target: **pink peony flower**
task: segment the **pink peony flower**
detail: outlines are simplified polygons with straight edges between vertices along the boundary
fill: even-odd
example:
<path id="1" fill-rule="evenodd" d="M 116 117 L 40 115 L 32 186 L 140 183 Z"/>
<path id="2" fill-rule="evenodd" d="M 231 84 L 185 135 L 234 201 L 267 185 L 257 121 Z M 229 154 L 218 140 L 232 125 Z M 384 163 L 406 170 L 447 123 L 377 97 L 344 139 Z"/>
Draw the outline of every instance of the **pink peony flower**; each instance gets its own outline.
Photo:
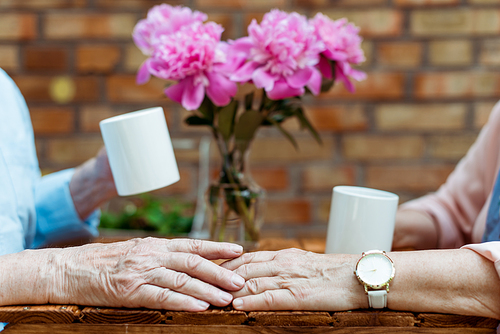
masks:
<path id="1" fill-rule="evenodd" d="M 202 102 L 206 93 L 215 105 L 222 106 L 228 104 L 237 91 L 237 85 L 229 79 L 229 75 L 242 63 L 241 57 L 232 56 L 228 51 L 228 44 L 220 41 L 223 29 L 220 25 L 210 22 L 204 24 L 197 22 L 183 28 L 171 34 L 160 36 L 159 41 L 155 46 L 153 53 L 143 66 L 148 73 L 163 79 L 177 81 L 177 83 L 166 88 L 164 92 L 169 98 L 181 104 L 188 110 L 198 109 Z"/>
<path id="2" fill-rule="evenodd" d="M 206 14 L 196 11 L 192 12 L 190 8 L 178 6 L 174 7 L 166 4 L 163 4 L 152 7 L 148 12 L 147 18 L 139 21 L 134 28 L 132 36 L 135 43 L 142 52 L 146 55 L 151 55 L 154 49 L 154 47 L 159 41 L 162 35 L 167 35 L 176 32 L 182 28 L 190 25 L 196 22 L 204 22 L 207 18 Z"/>
<path id="3" fill-rule="evenodd" d="M 358 35 L 359 29 L 344 18 L 334 21 L 321 13 L 317 13 L 315 17 L 310 21 L 314 27 L 318 38 L 324 42 L 326 49 L 322 54 L 318 67 L 325 78 L 332 78 L 332 73 L 331 66 L 327 59 L 335 61 L 335 78 L 341 80 L 349 91 L 354 92 L 354 87 L 349 78 L 350 77 L 358 81 L 366 78 L 366 73 L 352 68 L 350 64 L 358 64 L 364 61 L 365 57 L 361 46 L 362 38 Z"/>
<path id="4" fill-rule="evenodd" d="M 254 19 L 248 27 L 248 37 L 241 38 L 233 42 L 231 46 L 232 50 L 245 56 L 248 61 L 231 76 L 231 80 L 242 82 L 252 81 L 259 88 L 264 88 L 270 98 L 276 100 L 305 94 L 305 87 L 309 88 L 315 95 L 319 93 L 321 86 L 321 74 L 315 67 L 319 61 L 319 53 L 325 50 L 324 44 L 314 32 L 314 27 L 310 25 L 306 17 L 294 12 L 290 14 L 275 9 L 265 15 L 260 25 Z"/>

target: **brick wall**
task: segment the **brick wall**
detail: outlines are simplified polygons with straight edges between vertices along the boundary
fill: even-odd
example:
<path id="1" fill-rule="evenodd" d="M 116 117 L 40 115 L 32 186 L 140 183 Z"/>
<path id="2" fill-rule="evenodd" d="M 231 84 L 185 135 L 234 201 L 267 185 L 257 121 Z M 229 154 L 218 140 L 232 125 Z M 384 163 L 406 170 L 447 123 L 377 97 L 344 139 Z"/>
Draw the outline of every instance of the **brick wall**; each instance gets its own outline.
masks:
<path id="1" fill-rule="evenodd" d="M 300 132 L 296 123 L 287 125 L 297 136 L 301 148 L 298 152 L 278 133 L 269 129 L 262 130 L 253 146 L 252 167 L 254 178 L 270 192 L 265 230 L 271 235 L 320 235 L 325 232 L 332 187 L 339 184 L 361 185 L 394 191 L 405 201 L 436 189 L 444 180 L 477 136 L 500 92 L 500 0 L 179 0 L 169 3 L 186 5 L 203 11 L 226 28 L 223 38 L 236 38 L 246 34 L 246 26 L 252 18 L 260 19 L 265 12 L 274 7 L 303 13 L 311 16 L 320 11 L 334 18 L 346 17 L 361 27 L 367 60 L 362 67 L 368 74 L 367 80 L 358 84 L 356 94 L 352 95 L 339 85 L 322 97 L 307 100 L 307 113 L 321 133 L 324 143 L 319 147 L 308 134 Z M 161 1 L 140 0 L 0 0 L 0 64 L 14 79 L 27 99 L 33 121 L 41 168 L 47 172 L 75 165 L 94 155 L 102 144 L 98 128 L 99 120 L 116 114 L 157 105 L 165 107 L 170 130 L 173 138 L 200 137 L 209 132 L 187 127 L 181 122 L 187 113 L 161 95 L 163 82 L 155 79 L 143 86 L 135 85 L 135 72 L 144 58 L 132 42 L 130 35 L 135 23 L 146 15 L 147 9 Z M 181 195 L 194 198 L 196 190 L 196 154 L 187 152 L 178 155 L 182 178 L 178 184 L 158 192 L 167 195 Z"/>

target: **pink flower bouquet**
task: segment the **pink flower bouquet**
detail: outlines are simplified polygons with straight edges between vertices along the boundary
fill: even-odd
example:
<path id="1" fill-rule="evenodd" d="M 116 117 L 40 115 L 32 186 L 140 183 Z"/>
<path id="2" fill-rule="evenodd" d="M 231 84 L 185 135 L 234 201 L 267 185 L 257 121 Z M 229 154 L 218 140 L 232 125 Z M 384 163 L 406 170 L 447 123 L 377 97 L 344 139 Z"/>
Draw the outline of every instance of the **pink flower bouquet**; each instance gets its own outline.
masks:
<path id="1" fill-rule="evenodd" d="M 207 15 L 184 7 L 161 4 L 150 9 L 146 18 L 138 22 L 133 33 L 134 42 L 148 58 L 140 67 L 137 77 L 138 84 L 147 82 L 152 75 L 165 80 L 169 83 L 164 92 L 167 97 L 194 113 L 185 120 L 189 125 L 208 125 L 217 139 L 223 162 L 220 182 L 237 186 L 240 193 L 247 187 L 241 178 L 247 150 L 259 126 L 276 126 L 296 148 L 297 142 L 282 125 L 283 120 L 294 117 L 321 143 L 320 137 L 308 120 L 301 104 L 301 98 L 305 93 L 319 94 L 330 89 L 336 80 L 341 81 L 349 91 L 354 92 L 352 81 L 365 79 L 365 73 L 351 67 L 365 60 L 357 27 L 343 19 L 335 21 L 319 13 L 311 20 L 297 13 L 288 13 L 275 9 L 264 15 L 263 20 L 259 23 L 254 19 L 248 27 L 248 36 L 226 42 L 221 41 L 222 27 L 214 22 L 206 22 Z M 233 200 L 226 200 L 229 208 L 241 216 L 245 223 L 246 234 L 253 239 L 259 238 L 249 219 L 256 213 L 249 212 L 252 198 L 251 193 L 248 198 L 234 196 Z M 256 88 L 241 98 L 236 98 L 240 84 L 251 84 Z"/>

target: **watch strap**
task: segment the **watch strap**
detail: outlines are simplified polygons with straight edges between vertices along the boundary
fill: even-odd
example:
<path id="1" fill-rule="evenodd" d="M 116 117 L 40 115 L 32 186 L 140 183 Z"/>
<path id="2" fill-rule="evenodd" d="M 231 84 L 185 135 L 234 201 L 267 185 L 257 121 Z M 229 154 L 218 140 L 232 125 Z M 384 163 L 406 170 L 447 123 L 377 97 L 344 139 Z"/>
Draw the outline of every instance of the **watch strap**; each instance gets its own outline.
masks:
<path id="1" fill-rule="evenodd" d="M 368 291 L 368 295 L 369 307 L 378 309 L 387 307 L 387 291 L 384 289 L 380 290 L 378 290 Z"/>

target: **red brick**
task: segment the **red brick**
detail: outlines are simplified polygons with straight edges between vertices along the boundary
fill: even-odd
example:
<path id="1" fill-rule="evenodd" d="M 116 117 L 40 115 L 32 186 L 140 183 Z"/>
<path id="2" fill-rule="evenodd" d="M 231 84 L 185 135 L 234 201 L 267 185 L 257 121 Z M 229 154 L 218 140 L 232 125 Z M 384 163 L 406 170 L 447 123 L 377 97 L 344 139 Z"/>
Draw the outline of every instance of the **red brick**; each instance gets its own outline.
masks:
<path id="1" fill-rule="evenodd" d="M 399 100 L 404 97 L 405 79 L 405 75 L 401 73 L 371 72 L 368 72 L 365 80 L 359 82 L 353 81 L 355 85 L 356 90 L 354 93 L 350 93 L 341 82 L 336 82 L 335 86 L 330 91 L 319 96 L 319 98 L 332 98 L 336 100 L 343 99 L 360 101 L 360 99 L 367 100 Z"/>
<path id="2" fill-rule="evenodd" d="M 60 77 L 38 76 L 14 76 L 13 78 L 27 101 L 46 102 L 54 101 L 54 98 L 51 94 L 51 88 Z M 69 78 L 75 88 L 75 94 L 72 100 L 74 102 L 95 102 L 99 97 L 99 90 L 97 78 L 89 77 L 76 77 L 74 78 Z"/>
<path id="3" fill-rule="evenodd" d="M 165 102 L 170 100 L 163 93 L 166 83 L 166 81 L 156 78 L 152 78 L 148 83 L 141 85 L 137 85 L 135 75 L 112 75 L 106 79 L 107 91 L 108 100 L 115 102 L 144 102 L 148 103 L 157 102 Z"/>
<path id="4" fill-rule="evenodd" d="M 378 105 L 375 110 L 375 119 L 378 128 L 382 130 L 421 130 L 425 131 L 448 130 L 456 130 L 465 128 L 467 108 L 466 104 L 454 103 L 448 104 L 386 104 Z"/>
<path id="5" fill-rule="evenodd" d="M 1 68 L 5 70 L 11 70 L 16 71 L 18 70 L 20 66 L 19 61 L 20 57 L 19 56 L 19 48 L 18 46 L 10 45 L 0 45 L 0 68 Z"/>
<path id="6" fill-rule="evenodd" d="M 476 71 L 472 72 L 454 72 L 420 73 L 415 76 L 415 96 L 422 99 L 433 98 L 463 98 L 486 97 L 497 97 L 500 92 L 500 74 L 495 72 L 483 72 Z"/>
<path id="7" fill-rule="evenodd" d="M 285 163 L 301 161 L 324 160 L 329 160 L 333 157 L 334 151 L 333 141 L 328 138 L 323 138 L 323 145 L 318 144 L 315 140 L 309 137 L 303 137 L 295 136 L 299 147 L 297 151 L 285 137 L 275 138 L 256 138 L 252 145 L 250 158 L 252 162 L 259 162 L 270 161 L 274 163 Z"/>
<path id="8" fill-rule="evenodd" d="M 142 9 L 147 10 L 155 5 L 157 5 L 167 2 L 163 0 L 128 0 L 124 1 L 108 0 L 94 0 L 95 6 L 107 9 L 112 9 L 123 10 L 124 8 L 131 9 Z M 168 4 L 172 6 L 185 5 L 185 1 L 181 0 L 169 0 Z"/>
<path id="9" fill-rule="evenodd" d="M 84 8 L 87 4 L 87 0 L 32 0 L 21 0 L 23 1 L 15 0 L 3 0 L 0 4 L 0 9 L 4 8 L 27 9 L 43 9 L 66 8 Z"/>
<path id="10" fill-rule="evenodd" d="M 431 41 L 429 45 L 429 60 L 432 65 L 443 66 L 464 66 L 471 65 L 473 61 L 473 47 L 471 42 L 467 40 L 438 40 L 434 41 Z"/>
<path id="11" fill-rule="evenodd" d="M 198 165 L 200 155 L 199 154 L 199 140 L 195 138 L 172 138 L 172 143 L 174 150 L 177 162 L 181 162 L 194 164 Z"/>
<path id="12" fill-rule="evenodd" d="M 416 10 L 411 13 L 411 24 L 410 29 L 411 33 L 417 36 L 435 36 L 454 35 L 497 34 L 500 30 L 500 11 L 489 9 L 478 9 L 474 10 L 469 8 L 459 8 L 461 9 Z"/>
<path id="13" fill-rule="evenodd" d="M 369 126 L 367 117 L 361 105 L 354 105 L 338 106 L 334 105 L 329 107 L 323 106 L 309 106 L 305 107 L 305 113 L 313 126 L 318 131 L 339 131 L 362 130 L 366 130 Z"/>
<path id="14" fill-rule="evenodd" d="M 466 154 L 470 147 L 475 141 L 478 136 L 474 134 L 470 135 L 464 134 L 458 135 L 446 135 L 434 136 L 430 138 L 429 143 L 429 153 L 432 158 L 445 159 L 450 159 L 458 161 L 461 158 Z"/>
<path id="15" fill-rule="evenodd" d="M 394 67 L 411 68 L 419 66 L 422 61 L 423 48 L 421 43 L 417 42 L 405 42 L 399 41 L 397 42 L 391 42 L 379 43 L 377 49 L 378 60 L 379 64 L 388 67 Z"/>
<path id="16" fill-rule="evenodd" d="M 212 21 L 218 23 L 216 24 L 220 24 L 224 29 L 224 31 L 222 34 L 221 39 L 224 40 L 231 39 L 235 39 L 242 36 L 240 36 L 236 35 L 236 30 L 233 24 L 234 14 L 216 13 L 208 13 L 208 21 Z"/>
<path id="17" fill-rule="evenodd" d="M 500 0 L 468 0 L 469 3 L 474 4 L 500 4 Z"/>
<path id="18" fill-rule="evenodd" d="M 500 65 L 500 39 L 488 39 L 490 40 L 485 40 L 481 42 L 480 46 L 480 50 L 479 61 L 482 65 L 492 66 L 496 66 Z"/>
<path id="19" fill-rule="evenodd" d="M 24 52 L 24 66 L 27 70 L 34 71 L 45 71 L 43 70 L 61 71 L 66 70 L 68 66 L 68 50 L 64 48 L 58 47 L 27 47 Z"/>
<path id="20" fill-rule="evenodd" d="M 265 213 L 264 224 L 273 224 L 282 223 L 287 225 L 300 224 L 309 224 L 311 217 L 311 205 L 309 201 L 301 199 L 288 199 L 278 200 L 268 199 Z"/>
<path id="21" fill-rule="evenodd" d="M 456 5 L 460 3 L 460 0 L 395 0 L 395 4 L 399 6 L 421 6 L 425 7 L 430 6 L 453 5 Z"/>
<path id="22" fill-rule="evenodd" d="M 389 190 L 422 191 L 435 191 L 443 183 L 454 168 L 456 164 L 446 164 L 448 165 L 410 166 L 372 166 L 367 168 L 366 173 L 366 186 L 374 188 Z"/>
<path id="23" fill-rule="evenodd" d="M 374 42 L 369 40 L 363 40 L 361 47 L 364 53 L 366 60 L 360 65 L 364 66 L 368 66 L 372 64 L 374 56 L 373 57 L 374 51 Z"/>
<path id="24" fill-rule="evenodd" d="M 309 166 L 304 169 L 302 176 L 302 189 L 312 191 L 332 191 L 333 187 L 339 185 L 352 185 L 355 183 L 356 173 L 355 168 L 351 166 L 340 167 L 324 166 Z"/>
<path id="25" fill-rule="evenodd" d="M 128 44 L 125 48 L 124 63 L 124 67 L 127 72 L 136 73 L 138 70 L 140 66 L 147 58 L 137 47 L 135 44 Z"/>
<path id="26" fill-rule="evenodd" d="M 265 12 L 245 12 L 244 15 L 243 25 L 241 28 L 244 36 L 248 35 L 247 34 L 247 29 L 250 24 L 254 18 L 259 24 L 261 22 Z"/>
<path id="27" fill-rule="evenodd" d="M 58 13 L 56 14 L 48 14 L 44 21 L 44 35 L 49 39 L 64 39 L 87 38 L 91 39 L 108 38 L 130 38 L 133 28 L 137 21 L 135 15 L 131 14 L 90 14 Z"/>
<path id="28" fill-rule="evenodd" d="M 493 108 L 496 103 L 494 102 L 479 102 L 474 104 L 474 124 L 475 128 L 479 129 L 483 127 L 487 122 L 491 112 Z"/>
<path id="29" fill-rule="evenodd" d="M 343 154 L 347 159 L 366 160 L 402 159 L 415 159 L 422 158 L 424 153 L 424 142 L 422 138 L 418 136 L 391 136 L 369 135 L 351 135 L 343 137 Z"/>
<path id="30" fill-rule="evenodd" d="M 0 40 L 30 40 L 34 39 L 37 35 L 37 20 L 35 14 L 27 14 L 7 13 L 1 14 L 0 12 Z"/>
<path id="31" fill-rule="evenodd" d="M 115 111 L 110 107 L 106 106 L 95 105 L 93 106 L 85 106 L 80 110 L 79 115 L 79 125 L 81 130 L 85 132 L 100 132 L 99 123 L 102 120 L 114 116 L 118 115 L 119 113 Z"/>
<path id="32" fill-rule="evenodd" d="M 356 6 L 361 5 L 365 6 L 372 5 L 383 5 L 388 2 L 385 0 L 336 0 L 335 3 L 336 6 Z M 331 1 L 327 0 L 295 0 L 296 6 L 308 8 L 323 7 L 327 7 L 325 8 L 331 7 Z"/>
<path id="33" fill-rule="evenodd" d="M 285 168 L 251 168 L 251 174 L 256 183 L 268 191 L 276 191 L 283 190 L 287 189 L 289 183 L 289 179 L 288 170 Z"/>
<path id="34" fill-rule="evenodd" d="M 76 48 L 76 66 L 79 72 L 99 72 L 110 73 L 116 66 L 120 59 L 120 50 L 117 46 L 97 45 L 83 45 Z"/>
<path id="35" fill-rule="evenodd" d="M 249 10 L 257 8 L 269 9 L 276 8 L 282 8 L 285 4 L 285 0 L 255 0 L 251 1 L 243 0 L 195 0 L 194 7 L 201 9 L 199 10 L 216 9 L 222 8 L 225 9 L 249 9 Z"/>
<path id="36" fill-rule="evenodd" d="M 151 194 L 161 196 L 167 196 L 183 194 L 183 195 L 189 193 L 197 185 L 192 181 L 196 179 L 195 176 L 195 171 L 188 169 L 183 168 L 179 168 L 180 180 L 173 184 L 163 188 L 151 192 Z"/>
<path id="37" fill-rule="evenodd" d="M 48 162 L 67 165 L 77 165 L 95 156 L 103 145 L 102 139 L 98 136 L 94 137 L 75 138 L 53 139 L 48 140 L 46 149 Z"/>
<path id="38" fill-rule="evenodd" d="M 332 10 L 330 9 L 321 11 L 326 15 L 335 20 L 344 17 L 357 26 L 361 28 L 360 35 L 364 37 L 375 36 L 392 36 L 390 37 L 400 36 L 403 30 L 403 15 L 401 11 L 391 9 L 379 8 L 374 9 L 364 10 L 337 10 L 339 9 Z"/>
<path id="39" fill-rule="evenodd" d="M 74 111 L 72 108 L 56 107 L 32 107 L 30 109 L 31 119 L 35 135 L 43 135 L 52 134 L 71 133 L 74 129 Z"/>

